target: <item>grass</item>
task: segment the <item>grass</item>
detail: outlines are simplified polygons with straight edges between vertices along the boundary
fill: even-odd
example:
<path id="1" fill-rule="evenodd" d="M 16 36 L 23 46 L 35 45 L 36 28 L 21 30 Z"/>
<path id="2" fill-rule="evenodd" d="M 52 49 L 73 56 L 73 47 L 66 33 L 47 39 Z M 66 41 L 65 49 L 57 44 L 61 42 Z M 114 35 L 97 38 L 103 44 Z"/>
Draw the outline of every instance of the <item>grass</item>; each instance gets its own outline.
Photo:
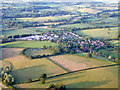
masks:
<path id="1" fill-rule="evenodd" d="M 91 27 L 95 27 L 95 25 L 83 24 L 69 24 L 65 25 L 60 25 L 55 27 L 58 28 L 75 28 L 73 27 L 80 28 L 84 28 Z"/>
<path id="2" fill-rule="evenodd" d="M 116 40 L 112 40 L 108 42 L 116 46 L 119 46 L 120 41 Z"/>
<path id="3" fill-rule="evenodd" d="M 70 71 L 74 71 L 88 68 L 93 67 L 102 66 L 105 65 L 103 66 L 107 65 L 116 64 L 113 62 L 109 62 L 111 61 L 96 59 L 92 58 L 88 58 L 75 55 L 58 55 L 60 56 L 56 56 L 50 57 L 51 60 L 57 63 L 57 64 L 62 66 Z"/>
<path id="4" fill-rule="evenodd" d="M 114 27 L 116 28 L 110 28 L 110 30 L 108 34 L 108 29 L 103 28 L 101 29 L 92 29 L 84 30 L 76 31 L 76 33 L 84 35 L 90 36 L 96 39 L 103 39 L 101 38 L 106 39 L 113 39 L 117 38 L 118 31 L 118 27 Z"/>
<path id="5" fill-rule="evenodd" d="M 38 50 L 34 51 L 30 49 L 28 49 L 25 51 L 25 55 L 31 56 L 40 55 L 44 55 L 42 54 L 48 55 L 46 54 L 52 55 L 52 51 L 50 50 Z"/>
<path id="6" fill-rule="evenodd" d="M 46 79 L 46 84 L 42 85 L 40 85 L 40 82 L 36 82 L 27 84 L 21 84 L 15 85 L 16 87 L 23 88 L 44 88 L 50 86 L 48 85 L 52 83 L 57 84 L 65 84 L 66 88 L 118 88 L 118 66 L 110 66 L 112 67 L 107 67 L 95 69 L 88 70 L 82 71 L 77 72 L 63 75 L 57 77 L 51 78 L 47 80 Z"/>
<path id="7" fill-rule="evenodd" d="M 43 48 L 43 46 L 54 46 L 58 45 L 58 44 L 50 42 L 51 41 L 17 41 L 15 42 L 5 43 L 1 45 L 2 47 L 13 48 Z"/>
<path id="8" fill-rule="evenodd" d="M 10 36 L 16 35 L 29 34 L 35 34 L 36 32 L 29 30 L 20 29 L 17 29 L 13 30 L 5 30 L 1 32 L 0 31 L 1 34 L 7 36 L 5 37 Z"/>
<path id="9" fill-rule="evenodd" d="M 27 20 L 30 21 L 45 21 L 51 19 L 52 20 L 56 20 L 67 19 L 71 17 L 71 15 L 67 15 L 63 16 L 55 16 L 43 17 L 31 18 L 16 18 L 20 20 L 27 21 Z"/>
<path id="10" fill-rule="evenodd" d="M 97 10 L 89 8 L 84 8 L 76 10 L 82 12 L 87 12 L 93 14 L 95 14 L 101 11 L 99 10 Z"/>
<path id="11" fill-rule="evenodd" d="M 19 55 L 18 56 L 6 59 L 5 60 L 13 64 L 14 67 L 11 73 L 15 78 L 17 84 L 18 83 L 22 83 L 28 79 L 30 78 L 32 79 L 36 79 L 43 73 L 45 73 L 49 76 L 62 73 L 63 73 L 67 72 L 65 71 L 47 59 L 45 58 L 40 59 L 30 60 L 27 58 L 23 56 Z"/>
<path id="12" fill-rule="evenodd" d="M 97 52 L 101 52 L 105 54 L 109 55 L 113 57 L 118 58 L 118 50 L 116 50 L 112 48 L 110 49 L 112 50 L 108 49 L 101 49 Z"/>

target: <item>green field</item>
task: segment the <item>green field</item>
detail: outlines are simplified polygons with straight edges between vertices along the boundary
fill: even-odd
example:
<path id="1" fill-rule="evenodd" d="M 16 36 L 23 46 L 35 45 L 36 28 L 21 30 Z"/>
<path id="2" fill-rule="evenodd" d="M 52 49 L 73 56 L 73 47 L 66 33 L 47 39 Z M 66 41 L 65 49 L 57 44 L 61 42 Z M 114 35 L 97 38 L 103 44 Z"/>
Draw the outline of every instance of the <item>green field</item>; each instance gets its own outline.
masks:
<path id="1" fill-rule="evenodd" d="M 41 21 L 45 21 L 50 19 L 53 20 L 58 20 L 71 18 L 73 15 L 67 15 L 63 16 L 55 16 L 43 17 L 31 18 L 16 18 L 19 20 L 28 21 L 26 20 L 31 21 L 39 21 L 37 22 Z"/>
<path id="2" fill-rule="evenodd" d="M 5 43 L 0 46 L 5 47 L 9 48 L 7 47 L 11 48 L 9 47 L 16 48 L 43 48 L 43 46 L 55 46 L 59 44 L 54 43 L 49 42 L 51 41 L 17 41 L 15 42 Z"/>
<path id="3" fill-rule="evenodd" d="M 118 88 L 118 66 L 110 66 L 112 67 L 107 67 L 94 69 L 82 71 L 77 72 L 64 75 L 59 76 L 57 77 L 51 78 L 47 80 L 46 79 L 46 84 L 42 85 L 40 85 L 40 82 L 37 82 L 26 84 L 13 85 L 19 88 L 44 88 L 50 86 L 48 85 L 52 83 L 57 84 L 65 84 L 66 88 Z"/>
<path id="4" fill-rule="evenodd" d="M 18 83 L 22 83 L 27 80 L 31 78 L 32 79 L 38 79 L 39 76 L 43 73 L 45 73 L 49 76 L 62 73 L 63 73 L 67 72 L 61 68 L 50 61 L 48 59 L 44 58 L 40 59 L 30 60 L 27 58 L 23 56 L 19 55 L 18 56 L 6 59 L 5 60 L 11 63 L 12 63 L 12 64 L 14 67 L 11 73 L 14 77 L 17 84 Z"/>
<path id="5" fill-rule="evenodd" d="M 25 55 L 30 56 L 41 55 L 45 54 L 46 55 L 50 54 L 48 55 L 52 55 L 52 51 L 48 50 L 36 50 L 34 51 L 30 49 L 28 49 L 25 51 Z"/>
<path id="6" fill-rule="evenodd" d="M 76 33 L 81 34 L 86 36 L 90 36 L 96 39 L 103 39 L 101 38 L 106 39 L 113 39 L 117 38 L 118 32 L 118 27 L 114 27 L 116 28 L 110 28 L 109 32 L 108 34 L 108 29 L 103 28 L 101 29 L 92 29 L 84 30 L 76 31 Z"/>
<path id="7" fill-rule="evenodd" d="M 97 27 L 95 25 L 83 24 L 69 24 L 65 25 L 60 25 L 55 27 L 58 28 L 74 28 L 74 27 L 78 28 L 82 28 L 93 27 Z"/>
<path id="8" fill-rule="evenodd" d="M 116 46 L 119 46 L 120 41 L 116 40 L 112 40 L 108 42 Z"/>
<path id="9" fill-rule="evenodd" d="M 99 52 L 109 55 L 113 57 L 118 58 L 118 50 L 117 50 L 113 48 L 108 48 L 110 49 L 101 49 L 97 52 Z"/>

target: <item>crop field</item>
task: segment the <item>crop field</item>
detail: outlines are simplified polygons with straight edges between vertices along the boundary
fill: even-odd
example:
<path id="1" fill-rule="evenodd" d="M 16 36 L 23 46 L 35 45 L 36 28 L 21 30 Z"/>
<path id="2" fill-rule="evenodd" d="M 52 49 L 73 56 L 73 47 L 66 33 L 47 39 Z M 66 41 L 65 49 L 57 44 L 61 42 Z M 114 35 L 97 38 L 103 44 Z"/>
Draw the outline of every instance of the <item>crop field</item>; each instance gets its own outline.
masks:
<path id="1" fill-rule="evenodd" d="M 83 8 L 76 10 L 82 12 L 87 12 L 93 14 L 100 12 L 101 12 L 101 11 L 89 8 Z"/>
<path id="2" fill-rule="evenodd" d="M 50 42 L 51 41 L 17 41 L 15 42 L 5 43 L 0 46 L 5 47 L 9 48 L 7 47 L 18 48 L 43 48 L 43 46 L 54 46 L 58 45 L 58 44 Z"/>
<path id="3" fill-rule="evenodd" d="M 113 39 L 117 38 L 118 32 L 118 27 L 114 27 L 116 28 L 110 28 L 110 29 L 108 34 L 108 29 L 104 28 L 100 29 L 92 29 L 84 30 L 76 31 L 76 33 L 81 34 L 88 36 L 90 36 L 97 39 L 103 39 L 101 38 L 106 39 Z"/>
<path id="4" fill-rule="evenodd" d="M 2 48 L 2 59 L 13 57 L 19 55 L 19 53 L 24 49 L 22 48 Z"/>
<path id="5" fill-rule="evenodd" d="M 48 59 L 44 58 L 40 59 L 30 60 L 27 58 L 23 56 L 19 55 L 11 58 L 4 59 L 7 61 L 8 61 L 13 64 L 14 67 L 11 73 L 15 78 L 17 84 L 18 83 L 22 83 L 28 79 L 36 79 L 43 73 L 45 73 L 49 76 L 62 73 L 63 73 L 67 72 L 61 68 L 50 61 Z"/>
<path id="6" fill-rule="evenodd" d="M 60 25 L 55 27 L 58 28 L 75 28 L 73 27 L 80 28 L 84 28 L 91 27 L 95 27 L 95 25 L 83 24 L 69 24 L 65 25 Z"/>
<path id="7" fill-rule="evenodd" d="M 37 82 L 26 84 L 22 84 L 14 85 L 15 87 L 22 88 L 44 88 L 50 86 L 48 85 L 52 83 L 57 84 L 65 84 L 66 88 L 118 88 L 118 66 L 109 66 L 111 67 L 107 67 L 94 69 L 81 71 L 67 74 L 52 78 L 46 80 L 46 84 L 42 85 L 41 86 L 39 81 Z"/>
<path id="8" fill-rule="evenodd" d="M 108 65 L 115 64 L 115 63 L 105 60 L 98 60 L 91 58 L 92 59 L 88 58 L 74 55 L 58 55 L 60 56 L 56 56 L 50 57 L 51 60 L 57 63 L 57 64 L 62 66 L 70 71 L 74 71 L 88 68 L 93 67 L 103 66 Z"/>
<path id="9" fill-rule="evenodd" d="M 1 32 L 0 33 L 2 33 L 2 35 L 9 36 L 16 35 L 29 34 L 35 34 L 36 32 L 30 30 L 22 29 L 16 29 L 14 30 L 5 30 Z"/>
<path id="10" fill-rule="evenodd" d="M 52 55 L 52 51 L 48 50 L 34 50 L 34 51 L 30 49 L 28 49 L 25 51 L 25 55 L 31 56 L 40 55 L 44 55 L 42 54 L 48 55 L 46 54 Z"/>
<path id="11" fill-rule="evenodd" d="M 43 17 L 31 18 L 17 18 L 17 19 L 25 21 L 39 21 L 37 22 L 41 21 L 45 21 L 50 19 L 53 20 L 58 20 L 71 18 L 73 15 L 66 15 L 62 16 L 55 16 Z"/>

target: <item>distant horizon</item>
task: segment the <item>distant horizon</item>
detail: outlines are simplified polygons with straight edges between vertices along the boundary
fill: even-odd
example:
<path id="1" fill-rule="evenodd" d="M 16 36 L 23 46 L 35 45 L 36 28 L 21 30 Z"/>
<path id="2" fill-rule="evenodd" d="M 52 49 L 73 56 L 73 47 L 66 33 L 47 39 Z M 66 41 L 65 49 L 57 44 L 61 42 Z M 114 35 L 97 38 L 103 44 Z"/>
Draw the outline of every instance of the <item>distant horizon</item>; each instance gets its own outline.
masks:
<path id="1" fill-rule="evenodd" d="M 41 2 L 39 1 L 46 2 L 98 2 L 111 3 L 118 3 L 120 0 L 83 0 L 85 1 L 81 0 L 64 0 L 66 1 L 60 0 L 14 0 L 16 1 L 12 0 L 2 0 L 2 2 Z"/>

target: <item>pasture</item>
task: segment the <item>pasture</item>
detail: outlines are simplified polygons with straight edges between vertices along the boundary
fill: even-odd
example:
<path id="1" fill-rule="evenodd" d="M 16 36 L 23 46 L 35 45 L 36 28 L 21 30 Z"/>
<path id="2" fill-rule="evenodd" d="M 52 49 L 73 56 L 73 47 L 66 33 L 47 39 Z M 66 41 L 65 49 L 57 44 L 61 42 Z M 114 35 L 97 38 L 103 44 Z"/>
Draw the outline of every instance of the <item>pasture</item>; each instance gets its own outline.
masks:
<path id="1" fill-rule="evenodd" d="M 46 55 L 50 54 L 48 55 L 52 55 L 52 51 L 48 50 L 34 50 L 28 49 L 25 51 L 25 55 L 30 56 L 41 55 L 45 54 Z"/>
<path id="2" fill-rule="evenodd" d="M 90 58 L 83 57 L 74 55 L 61 55 L 57 56 L 49 57 L 51 60 L 55 62 L 59 65 L 69 70 L 70 71 L 74 71 L 88 68 L 102 66 L 114 64 L 116 63 L 105 60 L 102 60 Z"/>
<path id="3" fill-rule="evenodd" d="M 108 67 L 100 68 L 95 69 L 87 70 L 71 73 L 70 73 L 63 75 L 51 78 L 46 80 L 46 84 L 42 85 L 41 86 L 39 81 L 37 82 L 25 84 L 21 84 L 15 85 L 14 86 L 18 88 L 45 88 L 46 86 L 46 89 L 49 85 L 50 84 L 52 83 L 57 84 L 65 84 L 66 88 L 118 88 L 118 66 L 112 66 Z"/>
<path id="4" fill-rule="evenodd" d="M 116 28 L 110 28 L 109 33 L 108 32 L 108 28 L 92 29 L 84 30 L 76 31 L 76 33 L 81 34 L 86 36 L 90 36 L 96 39 L 113 39 L 117 38 L 118 32 L 118 27 L 114 27 Z"/>
<path id="5" fill-rule="evenodd" d="M 116 40 L 112 40 L 108 42 L 116 46 L 119 46 L 120 41 Z"/>
<path id="6" fill-rule="evenodd" d="M 68 19 L 72 17 L 73 16 L 75 15 L 65 15 L 63 16 L 53 16 L 43 17 L 31 18 L 17 18 L 18 20 L 29 21 L 38 21 L 36 22 L 46 21 L 50 19 L 53 20 L 57 20 Z"/>
<path id="7" fill-rule="evenodd" d="M 109 55 L 113 57 L 118 58 L 118 50 L 117 50 L 113 48 L 108 48 L 110 49 L 101 49 L 97 52 L 99 52 Z"/>
<path id="8" fill-rule="evenodd" d="M 11 73 L 15 78 L 17 84 L 18 83 L 22 83 L 27 80 L 31 78 L 32 79 L 36 79 L 43 73 L 45 73 L 49 76 L 62 73 L 63 73 L 67 72 L 61 68 L 50 61 L 48 59 L 44 58 L 40 59 L 30 60 L 27 58 L 23 56 L 20 55 L 10 58 L 5 59 L 5 61 L 7 61 L 11 63 L 12 63 L 12 64 L 14 67 Z"/>
<path id="9" fill-rule="evenodd" d="M 43 48 L 43 46 L 54 46 L 58 45 L 58 44 L 50 42 L 51 41 L 17 41 L 13 42 L 5 43 L 1 45 L 2 47 L 13 48 Z"/>

